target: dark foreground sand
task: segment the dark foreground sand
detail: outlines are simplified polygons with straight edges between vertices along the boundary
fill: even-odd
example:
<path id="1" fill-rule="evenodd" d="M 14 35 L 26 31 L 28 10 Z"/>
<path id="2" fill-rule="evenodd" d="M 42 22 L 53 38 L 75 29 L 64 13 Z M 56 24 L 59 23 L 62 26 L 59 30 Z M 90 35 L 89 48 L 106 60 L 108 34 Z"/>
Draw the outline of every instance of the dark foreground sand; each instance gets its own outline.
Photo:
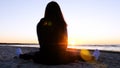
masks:
<path id="1" fill-rule="evenodd" d="M 0 68 L 120 68 L 120 52 L 111 52 L 101 51 L 101 54 L 98 61 L 93 63 L 79 61 L 75 63 L 75 62 L 64 65 L 48 65 L 36 64 L 34 63 L 30 60 L 15 59 L 13 58 L 16 54 L 15 55 L 16 48 L 21 48 L 23 52 L 24 53 L 33 52 L 38 50 L 38 48 L 32 47 L 21 47 L 5 46 L 0 46 Z M 77 52 L 79 51 L 78 49 Z"/>

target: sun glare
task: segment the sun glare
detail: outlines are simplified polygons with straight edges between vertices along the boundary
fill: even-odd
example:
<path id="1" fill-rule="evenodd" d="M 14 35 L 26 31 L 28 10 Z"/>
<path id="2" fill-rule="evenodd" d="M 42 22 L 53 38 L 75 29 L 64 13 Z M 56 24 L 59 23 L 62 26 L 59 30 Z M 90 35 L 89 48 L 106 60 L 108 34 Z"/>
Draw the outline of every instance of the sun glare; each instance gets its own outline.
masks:
<path id="1" fill-rule="evenodd" d="M 70 41 L 69 44 L 74 45 L 75 45 L 75 41 Z"/>
<path id="2" fill-rule="evenodd" d="M 80 52 L 80 54 L 81 58 L 88 62 L 93 62 L 94 60 L 93 56 L 92 55 L 89 50 L 85 49 L 82 49 Z"/>

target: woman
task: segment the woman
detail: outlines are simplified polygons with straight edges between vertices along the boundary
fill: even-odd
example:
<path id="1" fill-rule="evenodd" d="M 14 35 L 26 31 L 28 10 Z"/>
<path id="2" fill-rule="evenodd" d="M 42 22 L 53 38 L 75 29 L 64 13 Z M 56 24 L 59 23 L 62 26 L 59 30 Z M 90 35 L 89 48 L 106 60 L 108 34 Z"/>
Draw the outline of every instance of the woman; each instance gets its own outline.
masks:
<path id="1" fill-rule="evenodd" d="M 67 31 L 67 25 L 63 17 L 61 10 L 59 6 L 56 2 L 53 1 L 49 3 L 48 4 L 46 8 L 44 18 L 43 17 L 39 23 L 38 22 L 37 29 L 37 33 L 40 46 L 40 52 L 42 56 L 44 56 L 47 60 L 52 61 L 54 60 L 55 63 L 60 62 L 61 62 L 61 56 L 62 58 L 65 52 L 66 52 L 68 40 Z"/>
<path id="2" fill-rule="evenodd" d="M 52 1 L 53 2 L 48 3 L 47 7 L 46 7 L 44 19 L 43 17 L 39 23 L 38 22 L 37 29 L 37 33 L 40 46 L 40 50 L 42 51 L 43 50 L 48 51 L 55 50 L 55 51 L 57 50 L 66 51 L 68 41 L 67 43 L 67 30 L 66 26 L 67 26 L 65 21 L 64 20 L 62 13 L 58 4 L 57 3 Z"/>
<path id="3" fill-rule="evenodd" d="M 46 8 L 44 18 L 43 17 L 37 25 L 37 31 L 38 39 L 40 46 L 40 51 L 33 54 L 32 57 L 33 61 L 37 63 L 48 64 L 63 64 L 68 63 L 75 60 L 76 58 L 77 57 L 72 58 L 74 57 L 70 57 L 70 54 L 72 53 L 69 53 L 66 51 L 68 43 L 67 27 L 67 25 L 63 17 L 61 10 L 59 6 L 56 2 L 53 1 L 49 3 L 48 4 Z M 21 58 L 24 58 L 25 55 L 22 55 Z M 30 59 L 30 54 L 29 56 L 27 55 Z"/>

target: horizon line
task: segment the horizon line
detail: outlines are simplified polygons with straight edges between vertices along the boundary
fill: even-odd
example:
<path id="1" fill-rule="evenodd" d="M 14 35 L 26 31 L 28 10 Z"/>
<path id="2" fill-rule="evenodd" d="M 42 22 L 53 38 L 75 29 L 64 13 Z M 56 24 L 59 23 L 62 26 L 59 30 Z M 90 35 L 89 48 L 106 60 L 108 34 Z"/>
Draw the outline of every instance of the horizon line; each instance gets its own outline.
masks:
<path id="1" fill-rule="evenodd" d="M 0 42 L 0 46 L 2 44 L 13 45 L 39 45 L 39 43 L 12 43 Z"/>
<path id="2" fill-rule="evenodd" d="M 7 45 L 39 45 L 39 43 L 10 43 L 4 42 L 0 42 L 0 45 L 6 44 Z M 120 45 L 120 44 L 76 44 L 79 45 Z M 73 46 L 75 45 L 69 44 L 67 45 Z"/>

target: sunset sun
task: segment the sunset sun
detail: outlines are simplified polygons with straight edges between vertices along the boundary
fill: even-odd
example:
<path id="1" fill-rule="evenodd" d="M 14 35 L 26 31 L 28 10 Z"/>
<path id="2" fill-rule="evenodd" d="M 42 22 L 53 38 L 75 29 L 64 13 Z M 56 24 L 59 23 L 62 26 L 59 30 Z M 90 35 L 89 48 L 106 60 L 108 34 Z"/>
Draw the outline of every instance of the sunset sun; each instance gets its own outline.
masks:
<path id="1" fill-rule="evenodd" d="M 76 42 L 74 41 L 69 41 L 68 43 L 71 45 L 76 45 Z"/>

